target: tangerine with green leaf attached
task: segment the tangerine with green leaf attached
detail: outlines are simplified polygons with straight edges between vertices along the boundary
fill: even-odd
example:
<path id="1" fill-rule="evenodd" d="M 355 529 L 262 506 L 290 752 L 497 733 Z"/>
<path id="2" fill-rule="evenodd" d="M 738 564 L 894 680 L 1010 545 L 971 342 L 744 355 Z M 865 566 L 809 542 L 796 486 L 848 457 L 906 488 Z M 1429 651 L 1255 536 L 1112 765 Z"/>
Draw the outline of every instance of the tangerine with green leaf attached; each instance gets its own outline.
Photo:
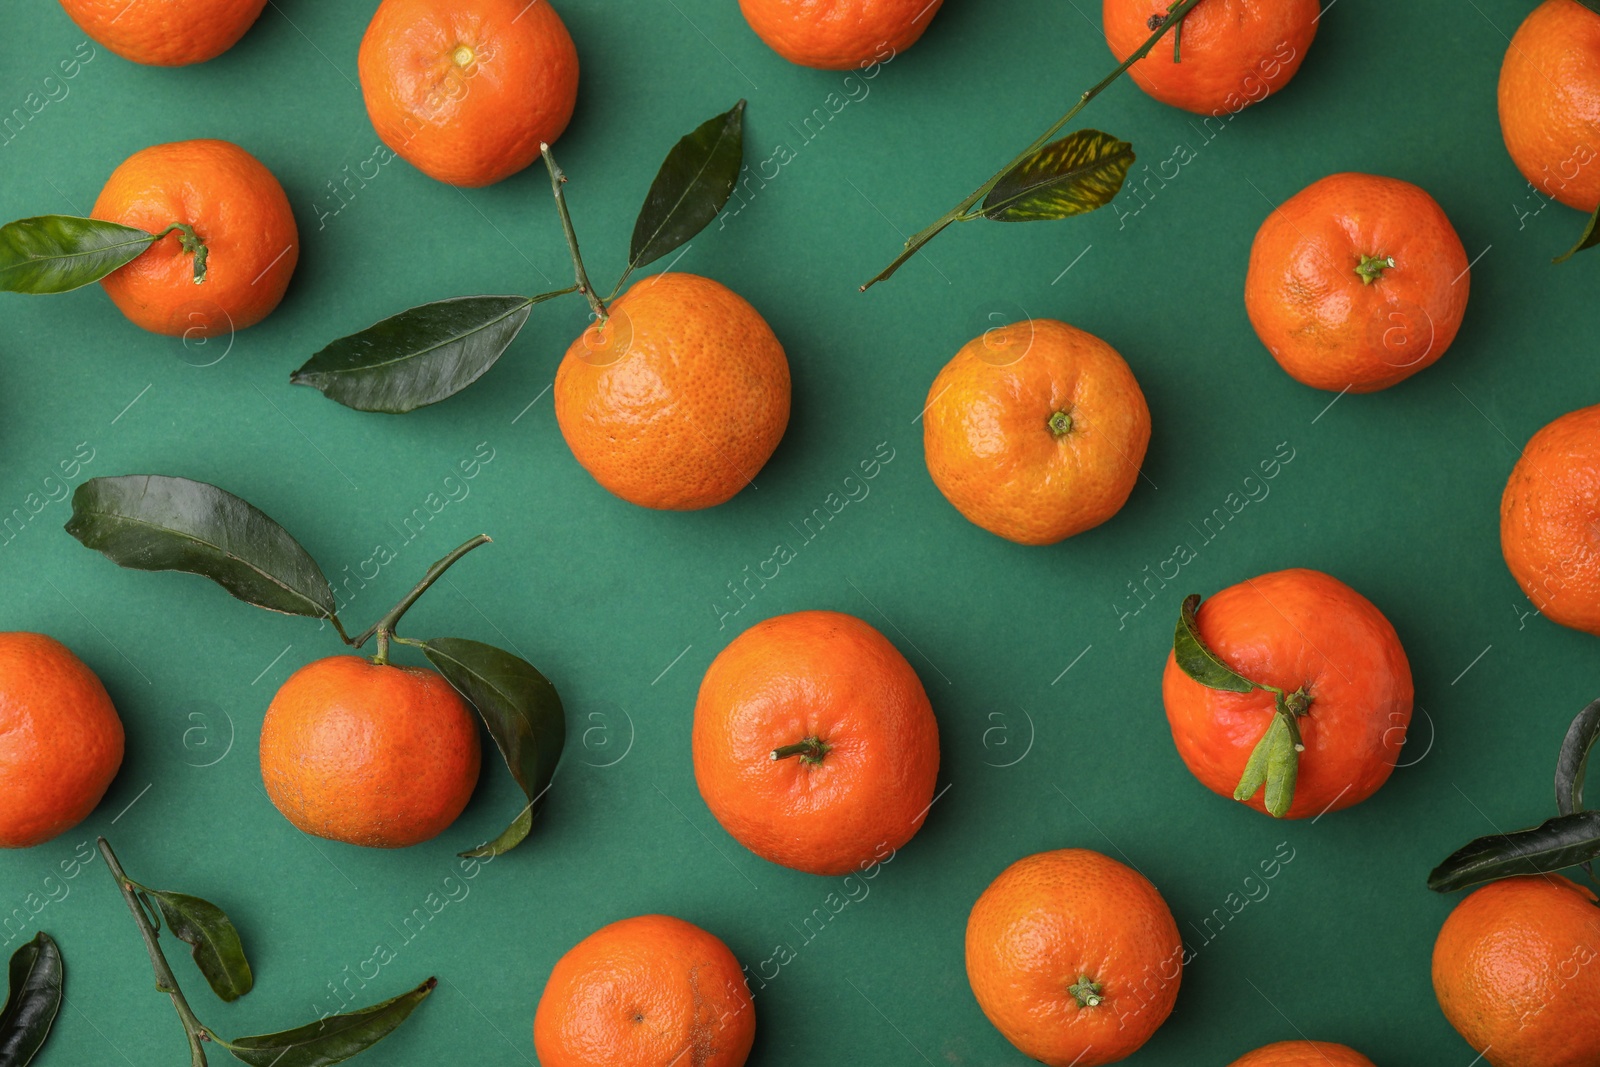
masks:
<path id="1" fill-rule="evenodd" d="M 752 29 L 771 48 L 791 63 L 820 69 L 845 70 L 887 62 L 919 40 L 941 7 L 943 0 L 740 0 L 740 8 Z"/>
<path id="2" fill-rule="evenodd" d="M 1365 597 L 1333 577 L 1307 568 L 1269 573 L 1225 589 L 1193 609 L 1198 596 L 1186 600 L 1163 676 L 1163 698 L 1174 741 L 1184 763 L 1206 788 L 1278 817 L 1305 818 L 1348 807 L 1370 797 L 1389 777 L 1397 763 L 1413 711 L 1413 681 L 1407 658 L 1391 622 Z"/>
<path id="3" fill-rule="evenodd" d="M 611 923 L 583 939 L 558 960 L 539 999 L 533 1030 L 535 1050 L 541 1067 L 742 1067 L 754 1041 L 756 1022 L 753 1000 L 738 960 L 720 939 L 697 926 L 669 915 L 644 915 Z"/>
<path id="4" fill-rule="evenodd" d="M 1217 116 L 1233 114 L 1283 88 L 1297 73 L 1315 36 L 1321 11 L 1318 0 L 1208 0 L 1195 6 L 1146 56 L 1131 65 L 1128 74 L 1152 98 L 1199 114 Z M 1114 57 L 1124 62 L 1159 29 L 1176 3 L 1165 0 L 1103 0 L 1103 30 Z"/>
<path id="5" fill-rule="evenodd" d="M 925 458 L 929 472 L 942 494 L 970 521 L 1006 539 L 1025 545 L 1049 545 L 1105 522 L 1121 509 L 1136 485 L 1151 433 L 1149 407 L 1131 370 L 1115 348 L 1091 334 L 1055 320 L 1030 319 L 988 332 L 966 344 L 932 382 L 923 416 Z"/>
<path id="6" fill-rule="evenodd" d="M 1460 902 L 1445 921 L 1436 941 L 1431 964 L 1434 989 L 1445 1018 L 1491 1067 L 1593 1067 L 1600 1062 L 1600 908 L 1593 892 L 1558 874 L 1506 878 L 1478 889 Z"/>
<path id="7" fill-rule="evenodd" d="M 204 139 L 157 145 L 136 152 L 114 170 L 93 206 L 92 217 L 166 235 L 100 282 L 125 317 L 150 332 L 184 337 L 208 337 L 252 326 L 276 308 L 286 291 L 298 259 L 300 238 L 285 191 L 268 169 L 247 151 L 227 141 Z"/>
<path id="8" fill-rule="evenodd" d="M 1348 1046 L 1326 1042 L 1306 1040 L 1293 1040 L 1275 1043 L 1255 1050 L 1233 1062 L 1229 1067 L 1375 1067 L 1371 1060 Z"/>
<path id="9" fill-rule="evenodd" d="M 100 679 L 71 650 L 51 637 L 32 632 L 0 633 L 0 848 L 26 848 L 46 842 L 82 822 L 97 806 L 119 770 L 124 752 L 123 725 Z"/>
<path id="10" fill-rule="evenodd" d="M 1253 240 L 1245 286 L 1245 307 L 1258 337 L 1285 371 L 1302 384 L 1335 392 L 1366 393 L 1388 388 L 1438 361 L 1455 339 L 1467 306 L 1471 275 L 1464 247 L 1440 205 L 1423 189 L 1399 179 L 1343 172 L 1320 179 L 1281 204 L 1264 221 Z"/>
<path id="11" fill-rule="evenodd" d="M 938 729 L 926 692 L 911 665 L 881 633 L 857 617 L 830 611 L 808 611 L 770 618 L 745 631 L 718 654 L 704 676 L 695 707 L 692 742 L 695 778 L 703 798 L 717 821 L 746 848 L 777 864 L 816 874 L 838 875 L 869 867 L 905 845 L 921 827 L 932 805 L 940 760 Z"/>
<path id="12" fill-rule="evenodd" d="M 74 22 L 94 40 L 127 60 L 146 65 L 179 66 L 207 61 L 230 49 L 257 20 L 267 0 L 185 0 L 178 2 L 141 3 L 136 0 L 61 0 L 61 5 Z"/>
<path id="13" fill-rule="evenodd" d="M 1546 0 L 1529 13 L 1510 40 L 1498 79 L 1498 110 L 1503 140 L 1512 159 L 1527 181 L 1543 193 L 1583 212 L 1593 212 L 1600 203 L 1600 42 L 1600 14 L 1576 0 Z"/>
<path id="14" fill-rule="evenodd" d="M 260 747 L 261 774 L 270 800 L 298 829 L 315 836 L 368 847 L 401 848 L 431 839 L 452 824 L 467 804 L 479 776 L 481 752 L 476 720 L 467 704 L 441 675 L 429 670 L 376 663 L 360 656 L 341 655 L 314 661 L 293 674 L 275 695 L 262 725 Z"/>
<path id="15" fill-rule="evenodd" d="M 640 280 L 609 306 L 607 318 L 590 326 L 569 348 L 558 369 L 554 386 L 555 413 L 563 436 L 579 464 L 605 488 L 630 503 L 655 509 L 694 510 L 722 504 L 751 482 L 776 449 L 789 420 L 791 382 L 783 347 L 758 311 L 732 290 L 713 280 L 686 273 L 664 273 Z"/>
<path id="16" fill-rule="evenodd" d="M 1600 409 L 1600 404 L 1567 413 L 1542 428 L 1529 440 L 1508 479 L 1500 506 L 1501 551 L 1514 578 L 1541 614 L 1562 625 L 1600 635 L 1600 556 L 1596 549 L 1596 524 L 1600 511 Z"/>
<path id="17" fill-rule="evenodd" d="M 1096 1067 L 1125 1059 L 1142 1047 L 1171 1014 L 1181 983 L 1185 949 L 1175 921 L 1161 894 L 1142 873 L 1097 852 L 1084 849 L 1062 849 L 1028 856 L 1011 865 L 984 890 L 969 914 L 965 938 L 966 971 L 979 1006 L 1002 1035 L 1028 1057 L 1053 1067 Z"/>
<path id="18" fill-rule="evenodd" d="M 379 137 L 396 153 L 433 178 L 456 186 L 477 187 L 498 182 L 538 160 L 542 143 L 554 144 L 567 127 L 576 103 L 579 69 L 577 50 L 561 18 L 547 0 L 381 0 L 362 40 L 357 65 L 367 112 Z"/>

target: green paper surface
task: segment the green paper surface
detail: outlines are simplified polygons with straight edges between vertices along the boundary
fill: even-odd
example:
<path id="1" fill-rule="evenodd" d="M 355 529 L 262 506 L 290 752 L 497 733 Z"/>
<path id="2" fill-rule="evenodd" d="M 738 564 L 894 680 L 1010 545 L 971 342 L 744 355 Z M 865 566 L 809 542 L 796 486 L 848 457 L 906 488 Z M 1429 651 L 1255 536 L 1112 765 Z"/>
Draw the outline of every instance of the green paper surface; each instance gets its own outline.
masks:
<path id="1" fill-rule="evenodd" d="M 1065 223 L 955 226 L 883 286 L 856 292 L 917 231 L 1014 155 L 1112 66 L 1093 3 L 948 1 L 923 40 L 868 80 L 789 66 L 754 37 L 731 0 L 560 1 L 584 64 L 577 114 L 556 148 L 590 271 L 603 287 L 622 270 L 638 204 L 675 139 L 745 97 L 750 183 L 675 265 L 729 283 L 763 312 L 786 347 L 794 377 L 793 421 L 755 487 L 705 513 L 652 513 L 611 498 L 575 463 L 558 433 L 548 387 L 587 310 L 577 298 L 540 305 L 501 363 L 465 394 L 402 418 L 352 413 L 287 377 L 326 342 L 428 299 L 567 286 L 572 273 L 543 170 L 459 192 L 380 152 L 356 85 L 356 51 L 372 5 L 275 2 L 231 52 L 195 68 L 140 68 L 86 41 L 57 5 L 40 0 L 0 11 L 0 114 L 29 116 L 0 132 L 0 218 L 88 212 L 109 171 L 147 144 L 205 136 L 237 141 L 283 182 L 302 228 L 301 264 L 282 307 L 257 327 L 199 344 L 140 332 L 94 287 L 59 297 L 0 296 L 0 626 L 54 634 L 102 676 L 128 728 L 126 763 L 98 812 L 56 842 L 0 856 L 0 923 L 8 952 L 43 927 L 59 940 L 72 977 L 42 1065 L 182 1063 L 184 1039 L 92 839 L 107 834 L 133 878 L 212 899 L 234 918 L 256 970 L 257 989 L 231 1006 L 215 1002 L 179 945 L 168 954 L 200 1017 L 224 1035 L 266 1032 L 396 995 L 437 973 L 437 993 L 362 1063 L 532 1062 L 532 1012 L 554 960 L 596 927 L 638 913 L 669 912 L 714 931 L 756 975 L 757 1064 L 1025 1064 L 978 1010 L 963 973 L 963 926 L 976 895 L 1011 861 L 1045 848 L 1092 847 L 1136 865 L 1162 889 L 1193 952 L 1172 1019 L 1131 1062 L 1147 1067 L 1227 1063 L 1260 1044 L 1303 1036 L 1352 1044 L 1381 1064 L 1468 1063 L 1474 1055 L 1438 1013 L 1428 977 L 1432 940 L 1454 901 L 1424 888 L 1430 867 L 1470 838 L 1552 816 L 1550 771 L 1568 722 L 1597 692 L 1594 639 L 1537 618 L 1500 560 L 1496 508 L 1521 443 L 1553 417 L 1596 400 L 1590 323 L 1600 252 L 1553 267 L 1584 219 L 1532 193 L 1507 156 L 1497 127 L 1494 84 L 1507 41 L 1532 0 L 1481 0 L 1444 19 L 1435 5 L 1337 0 L 1300 73 L 1283 92 L 1211 129 L 1119 81 L 1081 119 L 1133 143 L 1139 159 L 1114 206 Z M 474 802 L 443 837 L 400 853 L 362 850 L 303 837 L 265 799 L 255 756 L 264 708 L 292 670 L 341 649 L 330 628 L 249 608 L 198 577 L 123 571 L 62 533 L 71 488 L 88 476 L 176 474 L 225 486 L 287 526 L 324 565 L 352 633 L 367 626 L 448 549 L 483 531 L 496 541 L 461 563 L 405 619 L 404 634 L 471 637 L 516 651 L 552 679 L 568 710 L 567 752 L 528 843 L 465 877 L 454 854 L 494 836 L 524 801 L 490 750 Z M 855 612 L 894 640 L 923 678 L 942 728 L 941 793 L 922 832 L 867 884 L 801 875 L 759 860 L 721 831 L 695 790 L 688 740 L 698 680 L 715 653 L 755 620 L 811 607 Z M 1289 565 L 1327 570 L 1371 598 L 1399 629 L 1416 675 L 1417 714 L 1402 768 L 1370 802 L 1312 822 L 1278 823 L 1203 789 L 1178 760 L 1161 708 L 1160 678 L 1181 599 Z M 1029 316 L 1060 318 L 1105 338 L 1128 359 L 1148 396 L 1155 430 L 1140 485 L 1112 523 L 1051 548 L 1021 548 L 970 525 L 936 492 L 922 461 L 920 412 L 937 369 L 982 330 Z M 1441 201 L 1475 263 L 1460 339 L 1439 363 L 1395 389 L 1337 399 L 1289 380 L 1254 337 L 1241 300 L 1248 248 L 1270 205 L 1341 169 L 1413 180 Z M 1176 545 L 1195 556 L 1170 580 Z"/>

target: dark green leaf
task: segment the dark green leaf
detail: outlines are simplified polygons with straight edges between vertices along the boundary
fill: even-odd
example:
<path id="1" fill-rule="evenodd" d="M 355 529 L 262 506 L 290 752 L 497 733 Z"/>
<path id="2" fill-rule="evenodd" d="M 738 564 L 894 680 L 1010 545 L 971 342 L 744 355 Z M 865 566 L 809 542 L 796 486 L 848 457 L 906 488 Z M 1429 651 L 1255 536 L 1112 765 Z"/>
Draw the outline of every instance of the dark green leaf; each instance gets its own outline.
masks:
<path id="1" fill-rule="evenodd" d="M 1600 205 L 1590 216 L 1583 230 L 1574 246 L 1564 253 L 1554 258 L 1553 262 L 1558 264 L 1566 261 L 1576 254 L 1600 243 Z M 1595 5 L 1599 0 L 1579 0 L 1593 10 L 1600 11 Z"/>
<path id="2" fill-rule="evenodd" d="M 148 890 L 148 895 L 153 898 L 171 933 L 190 946 L 195 963 L 218 997 L 227 1002 L 233 1002 L 253 988 L 253 976 L 237 931 L 225 913 L 214 904 L 199 898 L 178 893 Z"/>
<path id="3" fill-rule="evenodd" d="M 743 118 L 746 102 L 741 99 L 731 110 L 705 122 L 677 142 L 664 161 L 651 186 L 636 222 L 630 247 L 629 272 L 671 252 L 698 234 L 725 206 L 737 182 L 743 159 Z"/>
<path id="4" fill-rule="evenodd" d="M 1593 11 L 1600 13 L 1600 0 L 1578 0 L 1579 3 Z"/>
<path id="5" fill-rule="evenodd" d="M 329 584 L 315 561 L 281 526 L 247 502 L 212 485 L 177 477 L 133 475 L 90 479 L 78 487 L 73 498 L 73 513 L 65 528 L 76 539 L 124 567 L 143 570 L 178 570 L 211 578 L 240 600 L 282 613 L 330 619 L 337 608 Z"/>
<path id="6" fill-rule="evenodd" d="M 0 1067 L 26 1067 L 46 1041 L 61 1004 L 64 984 L 64 962 L 56 942 L 43 931 L 12 954 L 9 967 L 9 996 L 0 1014 Z"/>
<path id="7" fill-rule="evenodd" d="M 1198 631 L 1196 613 L 1201 597 L 1192 593 L 1183 602 L 1174 637 L 1174 651 L 1176 662 L 1188 677 L 1207 688 L 1240 693 L 1248 693 L 1258 688 L 1257 684 L 1236 673 L 1205 645 Z"/>
<path id="8" fill-rule="evenodd" d="M 295 1029 L 273 1034 L 238 1038 L 231 1042 L 218 1041 L 237 1058 L 254 1067 L 324 1067 L 341 1062 L 371 1047 L 398 1027 L 436 986 L 438 980 L 431 978 L 410 992 L 358 1011 L 331 1016 Z"/>
<path id="9" fill-rule="evenodd" d="M 1555 780 L 1558 810 L 1564 816 L 1584 809 L 1583 794 L 1587 763 L 1592 749 L 1600 735 L 1600 700 L 1596 700 L 1582 710 L 1573 720 L 1565 737 L 1559 754 Z"/>
<path id="10" fill-rule="evenodd" d="M 1600 811 L 1582 811 L 1549 819 L 1536 828 L 1480 838 L 1471 842 L 1451 855 L 1428 876 L 1428 888 L 1441 892 L 1448 892 L 1505 877 L 1553 872 L 1600 857 Z"/>
<path id="11" fill-rule="evenodd" d="M 993 221 L 1020 222 L 1061 219 L 1093 211 L 1110 203 L 1119 191 L 1135 158 L 1131 145 L 1099 130 L 1082 129 L 1037 150 L 1010 170 L 998 182 L 983 203 L 981 215 Z"/>
<path id="12" fill-rule="evenodd" d="M 529 802 L 498 839 L 462 855 L 470 857 L 498 856 L 524 841 L 541 806 L 565 744 L 565 721 L 561 701 L 551 683 L 525 660 L 494 647 L 470 640 L 445 638 L 426 641 L 424 654 L 444 676 L 480 713 L 512 774 Z"/>
<path id="13" fill-rule="evenodd" d="M 533 298 L 510 296 L 483 296 L 454 298 L 413 307 L 326 346 L 290 376 L 290 383 L 314 387 L 336 402 L 358 410 L 399 414 L 441 401 L 472 384 L 495 364 L 524 325 L 534 304 L 572 290 L 563 290 Z"/>
<path id="14" fill-rule="evenodd" d="M 158 238 L 153 233 L 107 221 L 63 215 L 48 215 L 13 221 L 0 228 L 0 290 L 33 294 L 45 294 L 66 292 L 97 281 L 139 256 Z"/>

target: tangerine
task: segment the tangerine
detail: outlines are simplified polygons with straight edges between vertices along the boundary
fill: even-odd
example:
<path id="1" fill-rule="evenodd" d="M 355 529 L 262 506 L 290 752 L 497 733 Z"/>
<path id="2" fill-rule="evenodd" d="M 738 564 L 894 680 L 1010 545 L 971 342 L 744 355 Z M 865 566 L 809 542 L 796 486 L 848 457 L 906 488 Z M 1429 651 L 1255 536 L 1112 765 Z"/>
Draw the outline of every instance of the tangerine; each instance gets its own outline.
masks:
<path id="1" fill-rule="evenodd" d="M 1012 864 L 984 890 L 970 913 L 965 938 L 966 970 L 975 997 L 992 1024 L 1024 1055 L 1053 1067 L 1096 1067 L 1125 1059 L 1145 1044 L 1172 1012 L 1182 978 L 1184 948 L 1175 920 L 1157 889 L 1139 871 L 1087 849 L 1064 849 L 1031 855 Z"/>
<path id="2" fill-rule="evenodd" d="M 1120 510 L 1133 490 L 1151 435 L 1150 415 L 1143 393 L 1124 359 L 1108 344 L 1087 332 L 1054 320 L 1032 319 L 988 332 L 965 345 L 934 379 L 923 416 L 925 457 L 930 474 L 942 494 L 971 522 L 1009 540 L 1026 545 L 1051 544 L 1105 522 Z"/>
<path id="3" fill-rule="evenodd" d="M 1413 711 L 1413 682 L 1408 660 L 1393 626 L 1367 598 L 1331 576 L 1306 568 L 1264 574 L 1219 592 L 1199 605 L 1196 622 L 1203 643 L 1230 669 L 1256 684 L 1275 686 L 1287 695 L 1303 745 L 1286 818 L 1296 819 L 1347 808 L 1371 796 L 1389 778 L 1399 757 Z M 1163 677 L 1163 700 L 1179 756 L 1202 784 L 1220 795 L 1234 798 L 1251 756 L 1278 712 L 1273 693 L 1260 689 L 1241 693 L 1209 688 L 1187 676 L 1170 652 Z M 1259 789 L 1243 802 L 1259 811 L 1266 811 L 1265 792 Z"/>
<path id="4" fill-rule="evenodd" d="M 1573 0 L 1546 0 L 1527 15 L 1511 39 L 1499 74 L 1498 111 L 1503 138 L 1511 158 L 1528 182 L 1568 206 L 1591 214 L 1600 202 L 1600 133 L 1600 14 Z"/>
<path id="5" fill-rule="evenodd" d="M 536 1054 L 542 1067 L 742 1067 L 754 1041 L 756 1022 L 753 1001 L 737 959 L 720 939 L 691 923 L 665 915 L 645 915 L 611 923 L 579 942 L 556 962 L 540 998 L 532 1028 Z"/>
<path id="6" fill-rule="evenodd" d="M 558 369 L 554 385 L 555 412 L 563 436 L 579 464 L 606 489 L 630 503 L 657 509 L 692 510 L 722 504 L 750 483 L 775 450 L 787 426 L 790 408 L 790 374 L 783 348 L 759 312 L 730 289 L 710 279 L 684 273 L 663 273 L 640 281 L 610 305 L 608 318 L 591 326 L 572 343 Z"/>
<path id="7" fill-rule="evenodd" d="M 139 3 L 135 0 L 61 0 L 62 7 L 73 21 L 94 40 L 127 60 L 146 65 L 179 66 L 207 61 L 230 49 L 257 20 L 267 0 L 185 0 L 181 3 Z"/>
<path id="8" fill-rule="evenodd" d="M 46 635 L 23 632 L 0 633 L 0 848 L 27 848 L 47 841 L 81 823 L 98 805 L 119 770 L 124 752 L 124 731 L 119 717 L 100 679 L 65 645 Z"/>
<path id="9" fill-rule="evenodd" d="M 151 332 L 184 337 L 208 337 L 254 325 L 272 311 L 284 297 L 299 256 L 298 230 L 285 192 L 270 171 L 247 151 L 227 141 L 205 139 L 155 145 L 136 152 L 114 170 L 94 205 L 91 216 L 160 234 L 179 222 L 189 227 L 204 247 L 204 280 L 196 285 L 196 255 L 186 234 L 169 232 L 134 259 L 101 280 L 105 291 L 129 320 Z"/>
<path id="10" fill-rule="evenodd" d="M 1203 115 L 1233 114 L 1283 88 L 1297 73 L 1315 36 L 1321 11 L 1318 0 L 1207 0 L 1189 11 L 1180 24 L 1128 70 L 1129 75 L 1151 98 Z M 1106 40 L 1118 62 L 1126 61 L 1162 25 L 1172 4 L 1165 0 L 1104 0 L 1102 14 Z"/>
<path id="11" fill-rule="evenodd" d="M 919 40 L 942 5 L 943 0 L 740 0 L 740 9 L 754 32 L 773 50 L 792 63 L 818 69 L 845 70 L 887 62 Z"/>
<path id="12" fill-rule="evenodd" d="M 362 40 L 358 60 L 359 77 L 368 114 L 381 140 L 396 153 L 433 178 L 456 186 L 477 187 L 495 183 L 521 170 L 540 157 L 542 144 L 554 144 L 568 125 L 576 103 L 579 74 L 578 53 L 569 32 L 549 0 L 381 0 Z"/>
<path id="13" fill-rule="evenodd" d="M 1508 479 L 1500 505 L 1501 551 L 1514 578 L 1539 611 L 1561 625 L 1600 635 L 1600 548 L 1596 542 L 1596 524 L 1600 514 L 1600 409 L 1600 404 L 1567 413 L 1540 429 L 1525 446 Z"/>
<path id="14" fill-rule="evenodd" d="M 1371 1060 L 1347 1046 L 1326 1042 L 1303 1040 L 1294 1040 L 1275 1043 L 1255 1050 L 1236 1060 L 1230 1067 L 1375 1067 Z"/>
<path id="15" fill-rule="evenodd" d="M 1561 876 L 1548 874 L 1504 879 L 1480 888 L 1461 901 L 1447 918 L 1437 938 L 1432 959 L 1432 981 L 1441 1008 L 1448 1021 L 1491 1067 L 1596 1067 L 1600 1062 L 1600 910 L 1594 893 Z"/>
<path id="16" fill-rule="evenodd" d="M 1421 188 L 1398 179 L 1343 172 L 1320 179 L 1277 207 L 1262 224 L 1252 245 L 1245 287 L 1246 310 L 1257 335 L 1280 365 L 1298 382 L 1328 391 L 1366 393 L 1388 388 L 1436 362 L 1452 344 L 1465 313 L 1470 285 L 1470 267 L 1462 243 L 1439 204 Z"/>
<path id="17" fill-rule="evenodd" d="M 828 611 L 807 611 L 767 619 L 742 633 L 715 658 L 703 678 L 695 708 L 692 744 L 696 783 L 713 816 L 737 841 L 769 861 L 814 874 L 838 875 L 869 867 L 906 844 L 921 827 L 932 804 L 940 759 L 937 723 L 920 679 L 899 651 L 876 629 L 854 616 Z"/>
<path id="18" fill-rule="evenodd" d="M 476 720 L 467 704 L 441 675 L 426 669 L 379 664 L 359 656 L 341 655 L 315 661 L 299 669 L 280 687 L 266 714 L 259 739 L 262 776 L 269 798 L 288 820 L 305 833 L 355 845 L 383 848 L 406 847 L 434 838 L 457 818 L 468 802 L 478 779 L 481 755 Z"/>

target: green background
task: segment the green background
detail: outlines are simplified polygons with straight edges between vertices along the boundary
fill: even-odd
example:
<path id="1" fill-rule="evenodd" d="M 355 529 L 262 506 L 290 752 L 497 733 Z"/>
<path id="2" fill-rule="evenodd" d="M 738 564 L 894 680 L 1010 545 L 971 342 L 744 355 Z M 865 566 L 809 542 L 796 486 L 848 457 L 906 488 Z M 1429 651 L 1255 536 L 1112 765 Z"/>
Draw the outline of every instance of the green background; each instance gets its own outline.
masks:
<path id="1" fill-rule="evenodd" d="M 669 912 L 710 928 L 754 971 L 783 944 L 794 956 L 758 993 L 755 1063 L 1022 1064 L 979 1012 L 963 976 L 963 924 L 972 901 L 1009 862 L 1044 848 L 1088 846 L 1135 863 L 1161 888 L 1194 952 L 1173 1017 L 1133 1061 L 1149 1067 L 1227 1062 L 1260 1044 L 1301 1035 L 1350 1043 L 1384 1064 L 1469 1063 L 1474 1055 L 1438 1014 L 1428 978 L 1431 943 L 1453 901 L 1424 888 L 1429 867 L 1468 838 L 1554 815 L 1549 773 L 1567 721 L 1596 691 L 1593 639 L 1534 617 L 1497 550 L 1497 500 L 1521 443 L 1553 417 L 1594 400 L 1589 306 L 1600 252 L 1554 268 L 1582 218 L 1534 196 L 1504 153 L 1495 116 L 1496 70 L 1529 0 L 1477 0 L 1463 7 L 1334 0 L 1298 79 L 1207 141 L 1192 118 L 1118 82 L 1083 118 L 1136 144 L 1135 181 L 1182 144 L 1195 157 L 1141 206 L 1129 188 L 1112 208 L 1069 223 L 961 226 L 871 294 L 854 291 L 901 243 L 1021 147 L 1112 65 L 1090 2 L 949 0 L 922 42 L 887 66 L 809 141 L 797 130 L 846 78 L 787 65 L 750 33 L 732 0 L 561 1 L 584 64 L 578 114 L 557 148 L 592 273 L 608 281 L 620 269 L 637 204 L 673 139 L 745 96 L 752 166 L 787 144 L 795 157 L 740 211 L 695 240 L 677 267 L 724 280 L 761 309 L 787 348 L 794 375 L 793 422 L 754 490 L 701 514 L 652 513 L 612 499 L 574 463 L 559 434 L 547 390 L 560 355 L 585 321 L 581 300 L 546 304 L 483 383 L 407 418 L 355 414 L 286 379 L 326 341 L 410 305 L 451 295 L 538 291 L 567 283 L 571 271 L 542 171 L 462 193 L 394 160 L 341 206 L 329 188 L 377 150 L 355 81 L 357 46 L 373 5 L 279 2 L 222 58 L 188 69 L 140 68 L 101 48 L 66 82 L 56 68 L 84 38 L 53 2 L 12 0 L 0 13 L 0 110 L 57 95 L 0 148 L 0 217 L 86 212 L 112 167 L 148 143 L 220 136 L 254 152 L 283 182 L 302 227 L 302 260 L 285 302 L 260 326 L 198 346 L 139 332 L 94 288 L 59 297 L 0 298 L 0 514 L 48 501 L 0 547 L 4 626 L 58 636 L 100 673 L 126 721 L 129 754 L 101 809 L 75 832 L 0 860 L 0 916 L 56 935 L 69 961 L 68 1001 L 42 1063 L 181 1063 L 184 1041 L 102 862 L 60 874 L 81 843 L 107 833 L 134 878 L 217 900 L 240 925 L 260 984 L 237 1005 L 217 1004 L 180 951 L 173 962 L 202 1018 L 225 1034 L 278 1030 L 337 1006 L 329 990 L 385 946 L 396 958 L 351 999 L 368 1004 L 439 974 L 439 992 L 365 1063 L 533 1062 L 529 1026 L 544 979 L 558 955 L 601 924 L 638 913 Z M 497 762 L 461 821 L 434 842 L 393 854 L 306 839 L 275 812 L 259 785 L 256 737 L 270 694 L 296 667 L 340 648 L 315 622 L 252 610 L 196 577 L 124 572 L 63 534 L 67 482 L 144 471 L 210 480 L 248 498 L 296 533 L 338 585 L 383 543 L 399 553 L 342 613 L 362 628 L 451 547 L 479 531 L 494 535 L 407 617 L 411 636 L 468 636 L 516 649 L 553 679 L 566 701 L 570 740 L 545 813 L 528 844 L 463 881 L 453 854 L 498 832 L 520 801 Z M 688 749 L 692 706 L 704 667 L 737 632 L 767 616 L 814 607 L 854 612 L 886 632 L 921 673 L 941 724 L 943 791 L 922 832 L 831 922 L 804 921 L 848 886 L 768 865 L 726 836 L 697 796 Z M 1368 803 L 1317 822 L 1277 823 L 1203 790 L 1176 757 L 1158 687 L 1180 598 L 1290 565 L 1326 569 L 1373 599 L 1397 626 L 1415 669 L 1418 710 L 1403 769 Z M 1114 522 L 1052 548 L 1016 547 L 964 522 L 926 477 L 917 418 L 934 373 L 985 327 L 1028 316 L 1060 317 L 1111 341 L 1140 376 L 1155 422 L 1144 478 Z M 1290 381 L 1254 338 L 1240 299 L 1250 239 L 1273 203 L 1340 169 L 1401 176 L 1438 197 L 1477 263 L 1461 337 L 1437 366 L 1384 393 L 1338 400 Z M 727 591 L 881 447 L 893 461 L 736 616 Z M 1209 544 L 1194 528 L 1282 446 L 1293 458 Z M 1127 590 L 1183 541 L 1199 555 L 1137 615 Z M 432 495 L 456 498 L 408 537 L 402 522 Z M 451 477 L 478 449 L 493 457 L 470 482 Z M 1294 856 L 1270 881 L 1246 881 L 1279 852 Z M 75 450 L 93 457 L 74 478 L 58 477 Z"/>

